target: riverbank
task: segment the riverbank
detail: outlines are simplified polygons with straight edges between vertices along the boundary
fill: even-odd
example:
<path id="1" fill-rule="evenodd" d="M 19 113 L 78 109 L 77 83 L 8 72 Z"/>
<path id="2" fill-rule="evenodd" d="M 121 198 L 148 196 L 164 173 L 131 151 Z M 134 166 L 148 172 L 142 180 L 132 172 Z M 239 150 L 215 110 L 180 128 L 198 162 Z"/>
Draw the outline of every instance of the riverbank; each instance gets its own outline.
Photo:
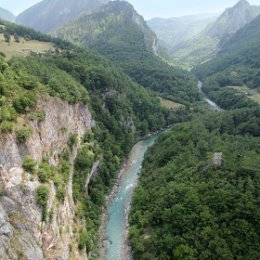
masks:
<path id="1" fill-rule="evenodd" d="M 202 87 L 203 89 L 203 83 L 200 81 L 198 81 L 198 87 L 200 91 L 200 92 L 204 98 L 207 103 L 209 104 L 212 109 L 220 112 L 224 110 L 223 109 L 213 101 L 204 93 Z"/>
<path id="2" fill-rule="evenodd" d="M 101 219 L 101 225 L 99 231 L 99 251 L 100 253 L 99 260 L 131 260 L 131 250 L 128 241 L 128 216 L 131 204 L 132 195 L 137 185 L 145 152 L 154 142 L 157 136 L 151 136 L 139 142 L 134 146 L 124 162 L 123 166 L 119 174 L 111 193 L 110 194 L 107 199 L 106 206 L 103 211 Z"/>
<path id="3" fill-rule="evenodd" d="M 108 212 L 108 208 L 111 203 L 115 198 L 118 191 L 122 175 L 127 167 L 129 166 L 127 166 L 129 163 L 129 154 L 128 156 L 123 162 L 121 170 L 120 170 L 114 185 L 109 196 L 106 199 L 106 203 L 102 213 L 101 220 L 101 224 L 99 230 L 99 250 L 100 254 L 98 259 L 100 260 L 104 260 L 105 258 L 106 243 L 110 243 L 109 242 L 106 237 L 106 224 L 108 220 L 109 215 Z"/>

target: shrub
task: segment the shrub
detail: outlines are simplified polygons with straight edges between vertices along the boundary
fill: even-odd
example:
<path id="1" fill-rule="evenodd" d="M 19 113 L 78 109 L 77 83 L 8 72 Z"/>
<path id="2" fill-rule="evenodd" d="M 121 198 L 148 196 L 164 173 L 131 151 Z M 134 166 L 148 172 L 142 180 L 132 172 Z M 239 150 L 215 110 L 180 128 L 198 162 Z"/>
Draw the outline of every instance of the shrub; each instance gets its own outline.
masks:
<path id="1" fill-rule="evenodd" d="M 5 53 L 4 53 L 0 51 L 0 56 L 4 58 L 6 57 Z"/>
<path id="2" fill-rule="evenodd" d="M 30 156 L 25 156 L 22 166 L 24 170 L 28 172 L 33 173 L 35 172 L 36 163 L 34 159 Z"/>
<path id="3" fill-rule="evenodd" d="M 42 182 L 46 182 L 51 178 L 52 172 L 52 171 L 48 163 L 44 162 L 39 166 L 38 174 L 39 180 Z"/>
<path id="4" fill-rule="evenodd" d="M 82 250 L 86 247 L 86 251 L 89 252 L 92 250 L 93 244 L 93 243 L 89 235 L 86 231 L 82 231 L 80 234 L 78 246 L 79 249 Z"/>
<path id="5" fill-rule="evenodd" d="M 69 147 L 72 149 L 74 145 L 78 144 L 77 143 L 77 135 L 75 134 L 70 134 L 68 142 Z"/>
<path id="6" fill-rule="evenodd" d="M 14 124 L 11 122 L 5 121 L 1 123 L 0 126 L 0 133 L 3 134 L 11 133 L 13 130 Z"/>
<path id="7" fill-rule="evenodd" d="M 70 165 L 68 161 L 62 159 L 59 166 L 59 171 L 63 178 L 63 180 L 66 184 L 68 182 L 69 178 L 70 169 Z"/>
<path id="8" fill-rule="evenodd" d="M 30 127 L 24 127 L 16 130 L 16 134 L 17 138 L 20 143 L 23 143 L 31 136 L 32 132 L 32 128 Z"/>
<path id="9" fill-rule="evenodd" d="M 50 190 L 49 189 L 46 185 L 41 185 L 37 188 L 36 199 L 38 204 L 42 207 L 46 207 L 47 205 L 47 204 L 49 197 Z"/>
<path id="10" fill-rule="evenodd" d="M 49 197 L 50 192 L 49 188 L 45 185 L 40 185 L 37 189 L 36 195 L 36 199 L 37 203 L 41 206 L 43 210 L 42 219 L 44 221 L 46 220 L 47 210 L 47 205 Z"/>
<path id="11" fill-rule="evenodd" d="M 6 42 L 10 43 L 11 39 L 11 35 L 7 32 L 4 32 L 4 36 L 5 42 Z"/>
<path id="12" fill-rule="evenodd" d="M 31 120 L 35 120 L 41 122 L 45 120 L 45 112 L 44 110 L 41 110 L 37 111 L 31 114 L 30 117 Z"/>
<path id="13" fill-rule="evenodd" d="M 27 93 L 29 94 L 21 94 L 14 97 L 13 101 L 13 105 L 15 109 L 18 113 L 25 113 L 30 111 L 36 104 L 36 99 L 34 95 Z"/>
<path id="14" fill-rule="evenodd" d="M 0 197 L 5 196 L 5 193 L 1 187 L 0 188 Z"/>
<path id="15" fill-rule="evenodd" d="M 54 209 L 52 208 L 49 213 L 49 219 L 48 217 L 49 221 L 50 223 L 53 219 L 54 215 Z"/>
<path id="16" fill-rule="evenodd" d="M 57 189 L 57 191 L 56 195 L 59 201 L 63 201 L 65 197 L 65 192 L 66 194 L 65 189 L 63 186 L 59 185 Z"/>
<path id="17" fill-rule="evenodd" d="M 13 121 L 17 118 L 17 114 L 14 108 L 10 106 L 7 102 L 5 97 L 2 97 L 0 100 L 1 107 L 0 108 L 0 121 Z"/>
<path id="18" fill-rule="evenodd" d="M 20 86 L 28 90 L 32 90 L 36 88 L 38 84 L 37 80 L 31 76 L 26 75 L 22 75 L 20 78 L 19 83 Z"/>

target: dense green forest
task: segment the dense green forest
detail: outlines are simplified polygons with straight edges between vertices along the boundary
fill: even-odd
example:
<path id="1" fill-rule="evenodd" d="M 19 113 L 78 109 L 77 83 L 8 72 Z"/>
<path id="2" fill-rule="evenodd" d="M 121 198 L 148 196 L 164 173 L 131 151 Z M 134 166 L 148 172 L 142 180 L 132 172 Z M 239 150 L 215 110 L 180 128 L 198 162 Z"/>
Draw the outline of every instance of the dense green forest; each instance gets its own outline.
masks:
<path id="1" fill-rule="evenodd" d="M 244 128 L 249 126 L 254 117 L 247 117 L 248 110 L 237 112 L 211 113 L 193 120 L 189 123 L 174 127 L 169 131 L 161 135 L 154 146 L 146 154 L 140 181 L 140 186 L 133 197 L 133 205 L 130 217 L 130 238 L 132 245 L 135 259 L 165 260 L 170 259 L 180 260 L 211 259 L 231 260 L 232 259 L 255 260 L 259 258 L 260 220 L 259 201 L 260 169 L 259 165 L 260 139 L 259 125 L 253 130 L 254 126 L 246 132 Z M 214 162 L 214 154 L 222 152 L 221 162 Z M 248 132 L 255 132 L 255 137 L 251 136 Z"/>
<path id="2" fill-rule="evenodd" d="M 221 112 L 205 112 L 203 108 L 193 111 L 193 119 L 189 122 L 174 127 L 159 137 L 155 145 L 150 149 L 146 155 L 140 180 L 140 186 L 135 193 L 130 218 L 130 239 L 133 249 L 134 259 L 164 260 L 171 259 L 179 260 L 214 259 L 229 260 L 236 259 L 251 260 L 259 258 L 260 224 L 259 198 L 260 172 L 260 113 L 258 96 L 260 91 L 259 71 L 260 17 L 257 17 L 254 21 L 222 43 L 222 49 L 218 57 L 193 69 L 198 78 L 204 82 L 203 90 L 210 98 L 227 111 Z"/>
<path id="3" fill-rule="evenodd" d="M 158 93 L 164 97 L 183 104 L 189 104 L 199 100 L 199 96 L 194 79 L 186 72 L 178 68 L 174 68 L 170 66 L 160 58 L 154 54 L 154 48 L 157 48 L 156 43 L 156 37 L 146 24 L 142 17 L 137 14 L 131 5 L 126 2 L 112 1 L 102 9 L 90 15 L 80 17 L 79 19 L 57 32 L 58 36 L 71 41 L 83 47 L 92 49 L 97 51 L 108 58 L 117 65 L 133 79 L 143 86 Z"/>

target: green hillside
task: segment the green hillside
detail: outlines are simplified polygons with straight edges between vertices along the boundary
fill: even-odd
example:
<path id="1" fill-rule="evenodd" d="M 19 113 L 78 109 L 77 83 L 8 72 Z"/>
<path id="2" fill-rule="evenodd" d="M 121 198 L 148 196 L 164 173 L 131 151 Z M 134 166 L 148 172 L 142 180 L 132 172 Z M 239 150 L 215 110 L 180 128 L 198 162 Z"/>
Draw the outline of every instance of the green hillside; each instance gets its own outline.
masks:
<path id="1" fill-rule="evenodd" d="M 52 43 L 57 50 L 44 53 L 30 55 L 26 57 L 14 57 L 7 61 L 2 53 L 0 57 L 0 136 L 13 132 L 24 142 L 32 132 L 28 122 L 35 119 L 40 123 L 44 118 L 44 111 L 38 111 L 36 105 L 38 101 L 54 96 L 70 103 L 86 103 L 91 110 L 96 126 L 86 139 L 94 143 L 93 153 L 100 158 L 100 172 L 97 177 L 93 179 L 86 191 L 84 181 L 89 173 L 90 158 L 86 154 L 86 149 L 81 151 L 76 161 L 76 171 L 73 181 L 73 194 L 78 206 L 77 216 L 85 219 L 88 232 L 88 240 L 78 241 L 82 247 L 87 243 L 93 243 L 97 237 L 97 230 L 99 226 L 99 219 L 106 195 L 114 180 L 121 165 L 122 160 L 136 141 L 149 132 L 153 132 L 173 122 L 172 114 L 168 109 L 161 107 L 159 99 L 151 96 L 145 88 L 130 80 L 128 76 L 121 72 L 109 61 L 93 52 L 84 50 L 70 44 L 16 25 L 0 22 L 4 29 L 4 33 L 15 34 L 28 39 Z M 49 178 L 53 178 L 60 192 L 63 184 L 53 176 L 39 176 L 45 183 Z M 72 136 L 70 142 L 74 143 L 76 138 Z M 96 202 L 97 194 L 99 198 Z M 98 192 L 91 192 L 97 190 Z"/>
<path id="2" fill-rule="evenodd" d="M 209 96 L 223 107 L 226 108 L 235 108 L 247 106 L 254 106 L 256 101 L 260 101 L 253 96 L 260 92 L 260 76 L 259 72 L 260 62 L 260 52 L 259 48 L 260 44 L 260 15 L 256 19 L 233 35 L 230 39 L 223 43 L 223 47 L 218 57 L 211 61 L 200 66 L 194 70 L 198 77 L 204 81 L 204 90 Z M 249 89 L 241 92 L 238 87 L 243 87 L 243 86 Z M 256 94 L 250 94 L 250 90 L 254 90 Z"/>
<path id="3" fill-rule="evenodd" d="M 228 260 L 234 259 L 255 260 L 259 259 L 260 219 L 259 203 L 260 167 L 259 153 L 260 149 L 259 127 L 254 129 L 258 132 L 256 137 L 245 135 L 238 129 L 245 124 L 249 124 L 252 118 L 244 118 L 243 111 L 235 112 L 214 113 L 194 120 L 187 124 L 175 127 L 168 132 L 160 136 L 155 145 L 146 154 L 140 181 L 140 187 L 136 190 L 133 200 L 133 204 L 130 216 L 130 239 L 135 259 L 142 260 L 148 259 L 201 260 L 215 259 Z"/>
<path id="4" fill-rule="evenodd" d="M 260 94 L 260 82 L 259 78 L 260 58 L 260 15 L 252 22 L 221 42 L 221 49 L 217 57 L 197 67 L 193 71 L 203 83 L 203 89 L 207 96 L 213 100 L 225 110 L 221 112 L 210 112 L 200 107 L 199 111 L 194 111 L 193 119 L 188 123 L 174 126 L 171 130 L 161 135 L 153 147 L 146 154 L 140 178 L 140 185 L 134 194 L 131 212 L 129 217 L 130 227 L 129 235 L 133 252 L 133 259 L 140 260 L 150 259 L 157 260 L 198 260 L 218 259 L 225 260 L 255 260 L 259 259 L 260 222 L 259 199 L 260 171 L 259 162 L 260 144 Z"/>
<path id="5" fill-rule="evenodd" d="M 91 15 L 83 16 L 78 19 L 64 28 L 58 30 L 57 35 L 62 38 L 69 40 L 83 47 L 92 49 L 97 51 L 108 58 L 112 61 L 138 83 L 149 89 L 157 92 L 164 97 L 180 103 L 187 104 L 192 103 L 199 99 L 198 93 L 195 85 L 189 74 L 179 69 L 171 67 L 163 61 L 156 55 L 159 51 L 156 37 L 146 24 L 143 18 L 137 14 L 131 5 L 126 2 L 116 1 L 106 5 Z"/>
<path id="6" fill-rule="evenodd" d="M 256 18 L 260 13 L 260 7 L 250 5 L 246 0 L 241 0 L 234 6 L 225 10 L 221 16 L 211 25 L 207 27 L 204 31 L 196 36 L 192 39 L 188 41 L 182 43 L 172 48 L 171 53 L 173 57 L 178 61 L 183 63 L 191 67 L 195 66 L 215 57 L 222 45 L 222 42 L 227 40 L 231 35 L 235 33 Z"/>

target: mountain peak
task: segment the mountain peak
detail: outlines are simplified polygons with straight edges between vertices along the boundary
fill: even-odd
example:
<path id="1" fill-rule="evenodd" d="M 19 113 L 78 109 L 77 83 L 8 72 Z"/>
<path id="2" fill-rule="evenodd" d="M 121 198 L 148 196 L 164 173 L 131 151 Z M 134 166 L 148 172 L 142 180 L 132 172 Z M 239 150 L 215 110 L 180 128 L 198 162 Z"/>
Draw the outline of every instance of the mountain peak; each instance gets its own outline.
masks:
<path id="1" fill-rule="evenodd" d="M 44 0 L 26 10 L 17 17 L 16 22 L 25 26 L 30 27 L 39 31 L 44 32 L 49 32 L 60 27 L 61 27 L 85 13 L 92 13 L 96 9 L 105 4 L 109 2 L 109 0 L 51 0 Z"/>
<path id="2" fill-rule="evenodd" d="M 240 0 L 236 5 L 232 7 L 225 10 L 225 11 L 217 20 L 208 30 L 208 33 L 211 37 L 220 39 L 230 34 L 234 33 L 244 26 L 252 21 L 256 16 L 260 14 L 260 8 L 256 6 L 251 6 L 248 1 L 244 0 Z"/>
<path id="3" fill-rule="evenodd" d="M 96 45 L 96 41 L 103 37 L 107 42 L 110 38 L 112 41 L 123 42 L 131 45 L 134 50 L 139 43 L 143 47 L 157 55 L 158 53 L 158 40 L 156 36 L 147 25 L 143 17 L 137 13 L 132 5 L 125 1 L 111 1 L 108 3 L 98 8 L 91 14 L 82 15 L 77 19 L 63 27 L 55 31 L 53 35 L 78 43 L 82 41 L 83 46 L 87 45 L 88 47 Z M 125 42 L 127 37 L 129 42 Z M 129 38 L 129 34 L 133 36 Z M 132 39 L 138 37 L 134 40 Z"/>
<path id="4" fill-rule="evenodd" d="M 246 0 L 241 0 L 233 7 L 244 6 L 250 6 L 250 3 Z"/>

